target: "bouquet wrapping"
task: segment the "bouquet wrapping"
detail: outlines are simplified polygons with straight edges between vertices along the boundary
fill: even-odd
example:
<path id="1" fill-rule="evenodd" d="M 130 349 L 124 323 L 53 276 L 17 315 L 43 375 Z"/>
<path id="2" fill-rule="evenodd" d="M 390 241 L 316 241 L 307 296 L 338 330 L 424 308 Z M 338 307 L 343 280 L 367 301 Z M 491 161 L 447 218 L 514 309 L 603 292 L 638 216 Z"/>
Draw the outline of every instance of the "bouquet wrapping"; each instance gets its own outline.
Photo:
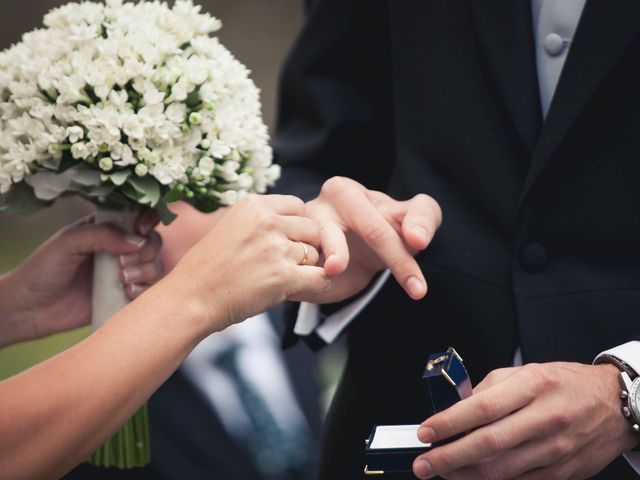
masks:
<path id="1" fill-rule="evenodd" d="M 28 214 L 53 203 L 59 196 L 78 196 L 98 205 L 98 221 L 117 223 L 121 228 L 130 229 L 133 217 L 143 208 L 156 208 L 166 224 L 175 217 L 166 205 L 182 199 L 205 213 L 230 205 L 249 192 L 264 193 L 280 176 L 279 166 L 273 164 L 268 132 L 261 115 L 260 93 L 250 78 L 250 73 L 214 36 L 222 24 L 189 0 L 168 2 L 107 0 L 103 2 L 69 3 L 46 14 L 43 28 L 25 34 L 19 43 L 0 53 L 0 210 Z M 144 410 L 91 459 L 101 466 L 135 467 L 148 463 L 148 435 Z M 127 301 L 118 280 L 117 259 L 101 254 L 95 258 L 93 327 L 97 328 Z"/>

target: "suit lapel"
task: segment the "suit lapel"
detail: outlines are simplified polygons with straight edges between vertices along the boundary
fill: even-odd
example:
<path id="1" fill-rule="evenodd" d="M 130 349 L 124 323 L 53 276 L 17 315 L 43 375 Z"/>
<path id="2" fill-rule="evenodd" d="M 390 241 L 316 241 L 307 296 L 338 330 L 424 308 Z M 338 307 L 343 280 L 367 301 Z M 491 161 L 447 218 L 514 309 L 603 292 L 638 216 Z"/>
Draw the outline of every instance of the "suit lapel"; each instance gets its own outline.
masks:
<path id="1" fill-rule="evenodd" d="M 532 164 L 524 185 L 523 199 L 539 175 L 554 153 L 574 122 L 628 45 L 640 29 L 640 0 L 588 0 L 577 31 L 544 126 L 533 156 Z"/>
<path id="2" fill-rule="evenodd" d="M 541 114 L 533 38 L 532 18 L 530 0 L 468 0 L 479 39 L 508 110 L 525 145 L 531 154 L 534 150 L 541 126 Z"/>

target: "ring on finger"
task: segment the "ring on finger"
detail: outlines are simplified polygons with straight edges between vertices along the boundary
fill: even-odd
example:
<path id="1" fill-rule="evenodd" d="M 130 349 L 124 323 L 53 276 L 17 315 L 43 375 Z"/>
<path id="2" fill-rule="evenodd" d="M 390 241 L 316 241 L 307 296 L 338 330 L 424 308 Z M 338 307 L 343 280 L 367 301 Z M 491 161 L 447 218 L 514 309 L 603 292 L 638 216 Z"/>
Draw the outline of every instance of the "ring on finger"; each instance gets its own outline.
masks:
<path id="1" fill-rule="evenodd" d="M 301 261 L 299 262 L 299 266 L 303 266 L 306 265 L 309 259 L 309 250 L 307 246 L 302 242 L 298 242 L 301 246 L 303 249 L 303 257 Z"/>

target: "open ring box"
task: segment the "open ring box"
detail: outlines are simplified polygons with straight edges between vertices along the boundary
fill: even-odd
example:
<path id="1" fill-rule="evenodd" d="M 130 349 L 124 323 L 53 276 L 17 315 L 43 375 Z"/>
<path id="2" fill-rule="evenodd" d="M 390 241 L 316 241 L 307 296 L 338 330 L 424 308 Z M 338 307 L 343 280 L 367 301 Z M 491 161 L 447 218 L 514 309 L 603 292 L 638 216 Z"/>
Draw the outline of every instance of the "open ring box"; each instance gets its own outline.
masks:
<path id="1" fill-rule="evenodd" d="M 374 426 L 370 436 L 366 443 L 366 457 L 367 465 L 364 471 L 366 475 L 379 475 L 411 472 L 414 460 L 420 455 L 441 444 L 455 440 L 455 438 L 436 444 L 425 444 L 419 441 L 417 437 L 418 425 L 398 425 L 394 426 Z M 445 352 L 431 355 L 422 377 L 422 381 L 427 391 L 430 409 L 433 414 L 445 410 L 457 402 L 472 395 L 472 385 L 462 359 L 452 347 Z"/>

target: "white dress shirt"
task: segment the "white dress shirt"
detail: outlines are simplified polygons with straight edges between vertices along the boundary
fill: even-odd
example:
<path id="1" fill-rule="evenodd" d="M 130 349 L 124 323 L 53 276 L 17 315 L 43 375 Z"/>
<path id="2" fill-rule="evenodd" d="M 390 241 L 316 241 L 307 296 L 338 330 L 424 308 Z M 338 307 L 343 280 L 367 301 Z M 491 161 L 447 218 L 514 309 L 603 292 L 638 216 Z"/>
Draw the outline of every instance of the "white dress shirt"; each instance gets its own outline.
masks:
<path id="1" fill-rule="evenodd" d="M 566 60 L 587 0 L 532 0 L 531 4 L 540 99 L 543 116 L 546 119 Z M 300 336 L 306 336 L 314 333 L 326 343 L 332 343 L 361 312 L 380 290 L 391 274 L 387 271 L 376 282 L 367 293 L 346 307 L 321 321 L 319 306 L 302 303 L 294 332 Z M 597 357 L 606 353 L 622 360 L 636 371 L 640 373 L 640 341 L 633 341 L 604 352 Z M 636 472 L 640 475 L 640 452 L 632 452 L 624 455 Z M 522 365 L 522 356 L 519 349 L 514 358 L 514 366 Z"/>

